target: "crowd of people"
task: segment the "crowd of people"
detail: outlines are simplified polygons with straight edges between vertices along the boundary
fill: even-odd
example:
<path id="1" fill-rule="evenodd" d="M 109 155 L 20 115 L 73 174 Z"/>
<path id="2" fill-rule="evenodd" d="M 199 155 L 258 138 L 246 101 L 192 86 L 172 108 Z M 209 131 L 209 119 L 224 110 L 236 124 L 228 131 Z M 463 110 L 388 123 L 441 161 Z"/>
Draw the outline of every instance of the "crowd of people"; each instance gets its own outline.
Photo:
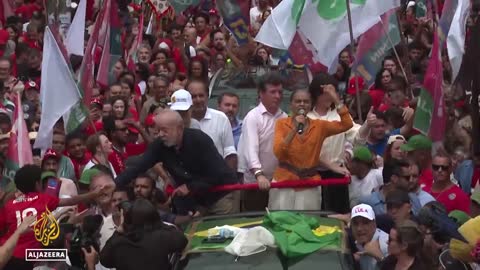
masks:
<path id="1" fill-rule="evenodd" d="M 7 18 L 0 29 L 0 164 L 3 169 L 8 166 L 16 96 L 21 95 L 22 107 L 31 142 L 34 163 L 22 166 L 14 176 L 15 190 L 8 191 L 5 182 L 0 188 L 0 269 L 69 269 L 65 262 L 33 263 L 25 260 L 25 249 L 41 247 L 28 226 L 43 213 L 51 210 L 60 222 L 64 234 L 48 248 L 66 248 L 76 225 L 99 224 L 91 231 L 97 240 L 88 248 L 81 247 L 80 268 L 87 269 L 169 269 L 168 255 L 183 251 L 188 241 L 179 228 L 198 217 L 251 211 L 278 210 L 323 210 L 337 213 L 331 216 L 346 221 L 355 267 L 361 270 L 380 269 L 440 269 L 444 266 L 438 258 L 448 247 L 452 231 L 431 224 L 432 216 L 456 228 L 470 219 L 480 215 L 480 154 L 474 151 L 475 134 L 465 91 L 452 81 L 448 57 L 442 57 L 444 70 L 443 95 L 448 115 L 444 140 L 436 143 L 413 127 L 419 92 L 431 54 L 434 26 L 433 21 L 415 18 L 415 2 L 406 3 L 397 10 L 403 41 L 385 56 L 372 87 L 351 71 L 355 58 L 349 46 L 339 54 L 336 74 L 317 71 L 306 89 L 285 89 L 286 79 L 277 70 L 283 66 L 270 47 L 255 42 L 254 37 L 279 1 L 260 0 L 250 10 L 248 42 L 240 46 L 235 38 L 222 23 L 222 19 L 215 7 L 209 10 L 198 10 L 192 17 L 178 16 L 150 35 L 145 32 L 137 53 L 133 70 L 123 57 L 113 64 L 112 73 L 115 79 L 110 85 L 95 84 L 92 90 L 88 118 L 78 130 L 67 133 L 63 119 L 59 119 L 53 130 L 51 149 L 35 149 L 33 145 L 39 130 L 42 108 L 40 94 L 43 38 L 46 24 L 43 1 L 17 0 L 15 15 Z M 233 91 L 220 94 L 215 108 L 211 108 L 209 82 L 217 70 L 245 70 L 251 66 L 259 66 L 269 71 L 257 81 L 258 101 L 245 116 L 239 114 L 242 97 Z M 128 52 L 136 35 L 132 29 L 139 15 L 134 3 L 119 0 L 119 13 L 122 23 L 122 47 Z M 284 188 L 273 188 L 277 183 L 349 178 L 350 184 Z M 86 37 L 87 42 L 100 7 L 100 1 L 92 1 L 91 14 L 87 14 Z M 225 185 L 258 183 L 258 190 L 222 190 Z M 477 22 L 480 7 L 474 4 L 467 25 L 467 34 Z M 79 71 L 81 59 L 72 54 L 70 58 L 74 73 Z M 286 98 L 289 102 L 288 112 L 281 106 Z M 478 268 L 476 264 L 458 263 L 465 267 Z"/>

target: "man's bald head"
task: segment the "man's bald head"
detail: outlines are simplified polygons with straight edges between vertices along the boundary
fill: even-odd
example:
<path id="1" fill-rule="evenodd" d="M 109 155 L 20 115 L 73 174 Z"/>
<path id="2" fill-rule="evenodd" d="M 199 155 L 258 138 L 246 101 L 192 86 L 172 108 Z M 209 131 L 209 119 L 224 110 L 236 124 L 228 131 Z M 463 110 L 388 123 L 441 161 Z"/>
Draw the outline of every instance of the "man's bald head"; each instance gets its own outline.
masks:
<path id="1" fill-rule="evenodd" d="M 181 125 L 183 128 L 183 120 L 180 114 L 176 111 L 168 109 L 165 109 L 157 114 L 155 117 L 155 122 L 157 125 L 161 125 L 166 124 L 170 126 Z"/>
<path id="2" fill-rule="evenodd" d="M 195 45 L 196 43 L 197 33 L 195 28 L 185 28 L 184 33 L 184 38 L 186 43 L 190 45 Z"/>
<path id="3" fill-rule="evenodd" d="M 184 122 L 181 116 L 178 112 L 168 109 L 159 112 L 155 117 L 155 123 L 159 131 L 159 137 L 164 143 L 166 145 L 170 147 L 171 146 L 179 145 L 181 143 L 183 136 Z"/>

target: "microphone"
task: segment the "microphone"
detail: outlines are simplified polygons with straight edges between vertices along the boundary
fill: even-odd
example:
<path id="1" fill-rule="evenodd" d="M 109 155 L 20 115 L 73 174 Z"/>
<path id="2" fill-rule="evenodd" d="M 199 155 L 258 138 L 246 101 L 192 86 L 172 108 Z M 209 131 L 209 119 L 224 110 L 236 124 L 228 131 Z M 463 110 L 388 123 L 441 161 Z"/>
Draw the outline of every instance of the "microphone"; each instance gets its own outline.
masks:
<path id="1" fill-rule="evenodd" d="M 303 135 L 304 129 L 304 123 L 299 123 L 297 129 L 297 133 L 301 135 L 302 133 Z M 304 116 L 306 115 L 306 113 L 304 109 L 299 109 L 298 112 L 298 114 L 300 114 Z"/>

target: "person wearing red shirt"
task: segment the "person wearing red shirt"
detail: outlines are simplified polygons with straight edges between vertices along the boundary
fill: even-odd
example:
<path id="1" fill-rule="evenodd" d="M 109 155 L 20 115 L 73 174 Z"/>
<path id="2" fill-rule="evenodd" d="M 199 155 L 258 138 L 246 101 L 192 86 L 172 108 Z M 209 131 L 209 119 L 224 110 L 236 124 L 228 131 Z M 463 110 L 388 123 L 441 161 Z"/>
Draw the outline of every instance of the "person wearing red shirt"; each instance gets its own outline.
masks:
<path id="1" fill-rule="evenodd" d="M 0 210 L 0 229 L 7 229 L 6 233 L 2 238 L 1 245 L 14 233 L 26 217 L 31 216 L 37 216 L 39 219 L 45 211 L 54 211 L 57 207 L 66 206 L 71 206 L 91 200 L 101 195 L 105 188 L 101 187 L 92 192 L 69 198 L 64 198 L 60 199 L 43 193 L 43 184 L 41 180 L 41 176 L 42 172 L 41 168 L 35 165 L 26 165 L 18 170 L 15 176 L 14 181 L 17 188 L 23 194 L 9 201 Z M 33 248 L 41 248 L 41 243 L 35 239 L 33 230 L 19 237 L 20 238 L 13 252 L 13 257 L 7 264 L 4 269 L 12 269 L 16 270 L 29 269 L 33 268 L 32 262 L 25 262 L 25 250 Z"/>
<path id="2" fill-rule="evenodd" d="M 208 37 L 210 32 L 208 27 L 209 23 L 209 19 L 210 19 L 208 14 L 201 12 L 194 17 L 195 26 L 197 34 L 197 44 L 201 43 Z"/>
<path id="3" fill-rule="evenodd" d="M 117 120 L 112 117 L 104 117 L 104 129 L 112 143 L 112 147 L 113 151 L 108 157 L 108 159 L 112 165 L 117 175 L 125 170 L 125 162 L 128 157 L 126 150 L 126 145 L 128 141 L 128 128 L 126 124 L 123 120 Z"/>
<path id="4" fill-rule="evenodd" d="M 408 158 L 418 164 L 420 170 L 419 181 L 420 186 L 425 190 L 431 188 L 433 181 L 433 177 L 431 168 L 432 166 L 432 160 L 431 156 L 432 146 L 432 141 L 427 137 L 423 135 L 415 135 L 410 138 L 406 144 L 402 145 L 400 149 L 408 154 Z"/>
<path id="5" fill-rule="evenodd" d="M 386 102 L 380 105 L 378 110 L 382 112 L 386 111 L 392 107 L 397 107 L 404 108 L 409 106 L 409 101 L 406 94 L 407 88 L 407 83 L 403 77 L 397 76 L 393 76 L 390 82 L 387 86 L 387 95 Z"/>
<path id="6" fill-rule="evenodd" d="M 74 166 L 75 176 L 76 174 L 76 179 L 80 179 L 82 173 L 85 166 L 91 159 L 91 154 L 86 150 L 85 137 L 80 133 L 74 133 L 67 134 L 66 139 L 66 149 L 68 157 L 70 158 Z"/>
<path id="7" fill-rule="evenodd" d="M 424 190 L 429 193 L 439 202 L 443 204 L 448 212 L 455 210 L 459 210 L 469 214 L 470 212 L 470 199 L 466 193 L 462 191 L 462 189 L 453 183 L 450 179 L 453 168 L 451 159 L 449 156 L 437 154 L 432 161 L 432 166 L 434 181 L 432 187 Z"/>

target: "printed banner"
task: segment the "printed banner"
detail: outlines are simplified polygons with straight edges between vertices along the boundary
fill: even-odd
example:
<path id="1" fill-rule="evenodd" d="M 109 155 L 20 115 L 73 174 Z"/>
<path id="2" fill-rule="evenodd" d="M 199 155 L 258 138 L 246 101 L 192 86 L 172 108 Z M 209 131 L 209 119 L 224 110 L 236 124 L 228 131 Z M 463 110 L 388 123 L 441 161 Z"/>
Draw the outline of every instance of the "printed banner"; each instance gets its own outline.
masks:
<path id="1" fill-rule="evenodd" d="M 176 14 L 180 14 L 189 7 L 192 6 L 197 6 L 200 2 L 200 0 L 169 0 L 170 4 L 174 9 Z"/>
<path id="2" fill-rule="evenodd" d="M 401 41 L 397 18 L 395 11 L 391 11 L 382 16 L 382 22 L 378 23 L 369 30 L 360 38 L 359 45 L 357 49 L 357 53 L 353 67 L 355 74 L 360 74 L 364 79 L 368 86 L 372 86 L 375 82 L 376 73 L 381 69 L 382 65 L 381 65 L 384 58 L 394 46 L 398 44 Z M 385 33 L 386 30 L 388 33 L 388 37 Z"/>
<path id="3" fill-rule="evenodd" d="M 233 35 L 240 46 L 248 43 L 248 26 L 245 18 L 242 13 L 242 12 L 236 0 L 218 0 L 217 3 L 218 9 L 223 19 L 225 25 Z"/>
<path id="4" fill-rule="evenodd" d="M 415 112 L 413 127 L 417 130 L 423 134 L 427 136 L 429 135 L 432 118 L 433 112 L 433 101 L 432 97 L 428 91 L 422 88 L 419 95 L 417 105 Z"/>
<path id="5" fill-rule="evenodd" d="M 439 21 L 438 33 L 439 37 L 440 46 L 442 49 L 444 45 L 448 34 L 459 2 L 458 0 L 446 0 L 443 8 L 442 15 Z"/>

